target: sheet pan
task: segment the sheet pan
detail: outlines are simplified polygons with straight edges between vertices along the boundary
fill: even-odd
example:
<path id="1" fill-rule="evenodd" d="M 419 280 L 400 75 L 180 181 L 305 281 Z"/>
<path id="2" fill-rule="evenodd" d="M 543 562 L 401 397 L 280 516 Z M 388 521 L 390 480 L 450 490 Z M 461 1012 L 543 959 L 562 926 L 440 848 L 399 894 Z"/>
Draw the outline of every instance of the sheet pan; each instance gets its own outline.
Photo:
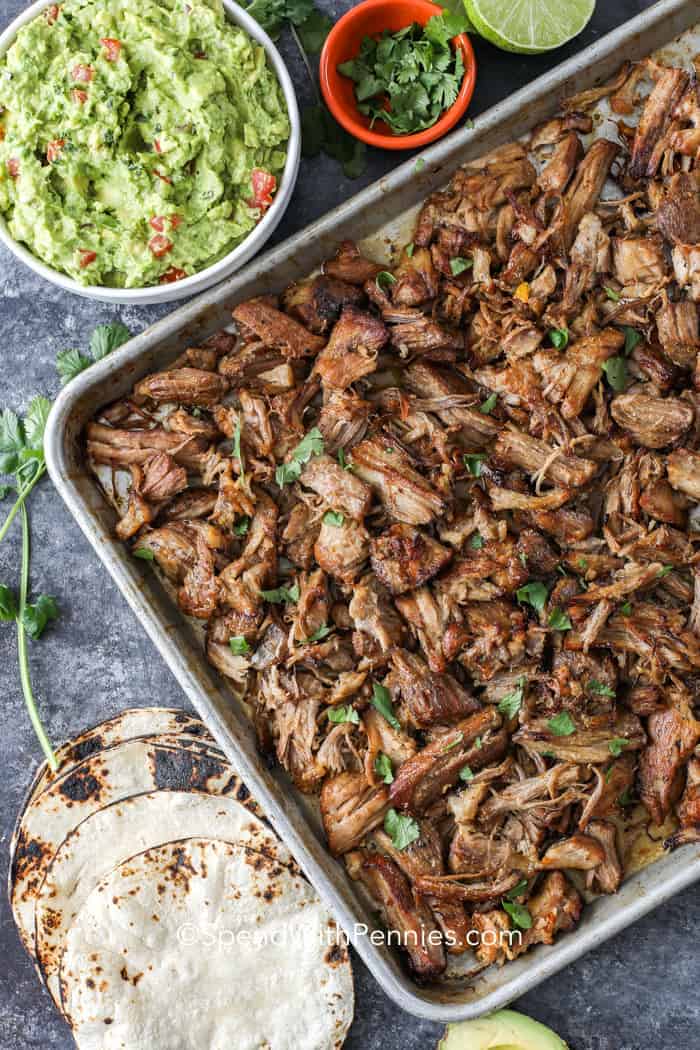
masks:
<path id="1" fill-rule="evenodd" d="M 84 464 L 79 438 L 84 425 L 96 410 L 124 394 L 141 376 L 170 362 L 181 351 L 229 323 L 231 306 L 247 297 L 271 292 L 314 271 L 345 237 L 362 242 L 367 253 L 390 262 L 393 241 L 410 240 L 409 227 L 418 205 L 429 194 L 446 183 L 456 166 L 524 133 L 556 110 L 559 98 L 611 77 L 623 58 L 636 59 L 660 49 L 660 57 L 688 60 L 700 47 L 700 29 L 686 33 L 700 18 L 699 0 L 664 0 L 477 118 L 473 128 L 459 130 L 424 152 L 422 166 L 411 160 L 279 246 L 261 256 L 229 280 L 164 318 L 73 381 L 56 401 L 48 424 L 46 442 L 49 473 L 59 493 L 192 703 L 244 779 L 386 993 L 408 1012 L 437 1021 L 463 1020 L 502 1007 L 656 907 L 700 877 L 700 850 L 694 845 L 662 858 L 626 880 L 617 895 L 599 899 L 586 909 L 578 928 L 548 947 L 541 946 L 499 970 L 491 968 L 470 981 L 456 980 L 420 988 L 404 971 L 393 949 L 373 944 L 365 931 L 376 928 L 371 907 L 326 849 L 317 813 L 295 790 L 282 771 L 268 771 L 257 752 L 253 730 L 243 710 L 204 659 L 198 639 L 148 567 L 132 557 L 113 536 L 114 515 Z M 682 43 L 670 44 L 683 32 Z"/>

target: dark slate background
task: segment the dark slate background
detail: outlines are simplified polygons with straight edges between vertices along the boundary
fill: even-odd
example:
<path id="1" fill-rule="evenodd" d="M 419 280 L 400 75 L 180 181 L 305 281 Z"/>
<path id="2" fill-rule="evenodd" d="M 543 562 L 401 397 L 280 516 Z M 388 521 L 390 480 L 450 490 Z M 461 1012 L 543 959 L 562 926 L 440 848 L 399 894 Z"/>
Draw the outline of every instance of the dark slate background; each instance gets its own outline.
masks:
<path id="1" fill-rule="evenodd" d="M 61 622 L 31 649 L 32 676 L 49 734 L 57 742 L 127 706 L 184 704 L 184 696 L 47 481 L 31 497 L 33 589 L 56 595 L 62 608 Z M 689 1050 L 700 1045 L 697 938 L 700 910 L 697 892 L 692 889 L 514 1004 L 520 1009 L 555 1028 L 574 1050 Z M 85 347 L 95 324 L 119 317 L 136 333 L 174 307 L 113 308 L 69 295 L 40 280 L 0 248 L 2 395 L 0 405 L 22 410 L 35 392 L 54 396 L 58 388 L 53 359 L 59 350 L 72 346 Z M 67 1050 L 74 1042 L 43 990 L 21 948 L 3 894 L 0 931 L 0 1050 L 27 1048 Z M 0 667 L 2 671 L 2 730 L 0 734 L 0 826 L 3 881 L 11 828 L 40 754 L 24 710 L 17 672 L 14 630 L 0 624 Z M 470 112 L 472 117 L 648 6 L 643 0 L 602 0 L 586 32 L 562 51 L 543 57 L 508 56 L 477 40 L 479 79 Z M 387 999 L 360 962 L 356 961 L 357 1017 L 347 1044 L 349 1050 L 413 1050 L 435 1047 L 441 1027 L 409 1017 Z M 328 158 L 303 161 L 297 189 L 279 236 L 288 236 L 402 161 L 406 155 L 371 151 L 365 177 L 350 182 Z M 0 550 L 0 582 L 16 585 L 19 560 L 19 529 L 15 526 Z M 311 99 L 305 73 L 288 39 L 281 43 L 303 103 Z M 0 25 L 5 26 L 23 6 L 15 0 L 0 0 Z M 336 17 L 352 4 L 321 0 L 321 6 Z"/>

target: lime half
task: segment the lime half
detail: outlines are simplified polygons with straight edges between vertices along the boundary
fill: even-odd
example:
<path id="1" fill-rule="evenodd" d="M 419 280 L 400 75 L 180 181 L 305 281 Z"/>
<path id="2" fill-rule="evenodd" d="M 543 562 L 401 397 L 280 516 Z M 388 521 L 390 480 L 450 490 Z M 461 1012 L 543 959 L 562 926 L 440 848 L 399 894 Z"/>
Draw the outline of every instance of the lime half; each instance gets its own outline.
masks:
<path id="1" fill-rule="evenodd" d="M 526 54 L 537 54 L 559 47 L 580 33 L 589 21 L 595 8 L 595 0 L 464 0 L 466 12 L 476 31 L 487 40 L 503 50 Z"/>

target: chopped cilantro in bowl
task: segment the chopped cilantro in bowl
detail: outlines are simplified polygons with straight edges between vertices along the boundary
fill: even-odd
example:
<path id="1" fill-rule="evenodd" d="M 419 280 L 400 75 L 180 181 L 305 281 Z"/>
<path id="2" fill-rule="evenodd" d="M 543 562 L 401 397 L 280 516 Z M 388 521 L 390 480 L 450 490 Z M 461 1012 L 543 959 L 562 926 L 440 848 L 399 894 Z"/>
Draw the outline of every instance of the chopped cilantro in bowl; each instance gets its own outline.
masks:
<path id="1" fill-rule="evenodd" d="M 459 47 L 453 47 L 451 42 L 454 37 L 466 31 L 468 24 L 464 16 L 446 10 L 430 18 L 424 26 L 415 22 L 397 31 L 384 30 L 380 35 L 364 35 L 357 56 L 338 65 L 338 73 L 354 81 L 354 93 L 358 111 L 369 119 L 371 128 L 381 121 L 393 135 L 412 135 L 431 128 L 457 100 L 465 73 L 463 54 Z"/>

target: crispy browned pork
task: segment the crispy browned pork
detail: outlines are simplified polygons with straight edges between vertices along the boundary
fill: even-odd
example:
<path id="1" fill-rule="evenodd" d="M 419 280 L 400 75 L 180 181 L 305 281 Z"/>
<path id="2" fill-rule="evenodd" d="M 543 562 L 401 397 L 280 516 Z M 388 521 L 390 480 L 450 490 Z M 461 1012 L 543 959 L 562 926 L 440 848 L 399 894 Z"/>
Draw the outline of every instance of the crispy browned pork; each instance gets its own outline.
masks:
<path id="1" fill-rule="evenodd" d="M 169 369 L 141 378 L 130 397 L 104 410 L 86 429 L 86 456 L 120 511 L 115 532 L 168 580 L 183 611 L 203 625 L 207 657 L 247 702 L 263 756 L 282 765 L 298 790 L 317 794 L 328 845 L 399 937 L 416 978 L 435 979 L 454 956 L 475 948 L 478 965 L 504 962 L 574 926 L 584 905 L 579 890 L 614 894 L 625 874 L 625 823 L 664 825 L 668 849 L 700 840 L 700 488 L 700 108 L 695 77 L 648 61 L 625 67 L 611 82 L 574 98 L 525 142 L 509 144 L 463 167 L 421 209 L 412 241 L 382 265 L 347 241 L 310 279 L 235 306 L 231 327 L 181 355 Z M 607 95 L 620 131 L 590 143 L 591 108 Z"/>

